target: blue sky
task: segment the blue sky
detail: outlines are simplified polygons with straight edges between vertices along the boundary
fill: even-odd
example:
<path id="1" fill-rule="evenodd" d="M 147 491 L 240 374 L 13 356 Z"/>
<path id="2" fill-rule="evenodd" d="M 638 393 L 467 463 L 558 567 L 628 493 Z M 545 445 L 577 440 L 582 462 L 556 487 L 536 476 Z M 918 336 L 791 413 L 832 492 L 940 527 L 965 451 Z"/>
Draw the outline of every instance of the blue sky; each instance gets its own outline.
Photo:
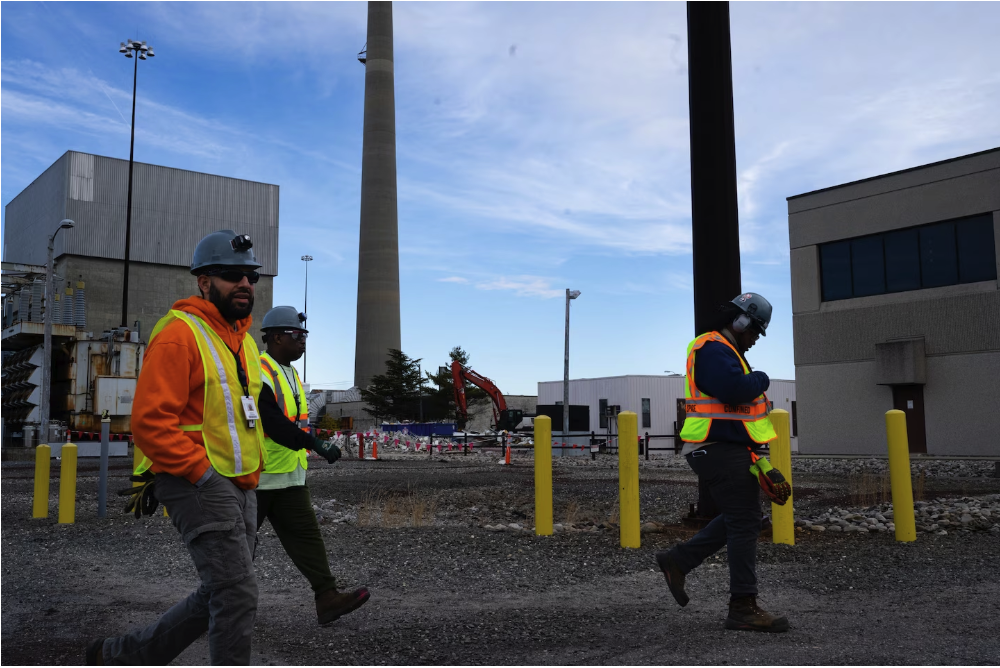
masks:
<path id="1" fill-rule="evenodd" d="M 581 289 L 572 314 L 572 377 L 683 371 L 685 346 L 693 334 L 685 10 L 684 3 L 406 3 L 395 3 L 395 74 L 403 350 L 432 369 L 446 362 L 448 349 L 459 344 L 471 353 L 472 366 L 510 394 L 535 394 L 537 381 L 562 378 L 564 288 Z M 365 3 L 2 3 L 2 200 L 7 203 L 67 149 L 128 158 L 132 63 L 116 52 L 124 38 L 147 39 L 158 55 L 140 64 L 135 151 L 139 161 L 277 184 L 281 187 L 279 275 L 275 281 L 275 304 L 302 304 L 304 253 L 311 253 L 309 374 L 312 386 L 344 390 L 353 378 L 364 71 L 355 56 L 365 43 Z M 731 7 L 743 288 L 767 295 L 776 308 L 768 335 L 749 353 L 750 362 L 775 377 L 793 379 L 786 196 L 1000 146 L 1000 59 L 996 49 L 997 3 L 733 3 Z"/>

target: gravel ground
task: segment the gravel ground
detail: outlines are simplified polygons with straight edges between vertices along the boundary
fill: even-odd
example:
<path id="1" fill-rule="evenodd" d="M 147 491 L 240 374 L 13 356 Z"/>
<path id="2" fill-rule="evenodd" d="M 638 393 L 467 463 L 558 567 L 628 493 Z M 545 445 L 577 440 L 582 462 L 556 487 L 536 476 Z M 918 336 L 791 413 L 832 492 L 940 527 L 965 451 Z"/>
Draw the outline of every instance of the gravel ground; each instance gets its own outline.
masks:
<path id="1" fill-rule="evenodd" d="M 643 539 L 639 550 L 618 547 L 616 457 L 561 458 L 554 464 L 555 518 L 562 528 L 552 537 L 533 536 L 533 471 L 529 454 L 515 453 L 512 467 L 498 466 L 496 451 L 465 456 L 385 453 L 382 462 L 343 460 L 336 465 L 314 464 L 308 478 L 333 567 L 345 586 L 368 585 L 374 594 L 367 605 L 328 628 L 316 626 L 311 592 L 265 523 L 256 563 L 261 592 L 253 655 L 255 664 L 744 664 L 749 665 L 884 664 L 996 664 L 1000 649 L 995 620 L 1000 616 L 1000 533 L 992 530 L 1000 513 L 1000 480 L 988 477 L 994 466 L 951 468 L 952 462 L 927 462 L 917 520 L 925 529 L 914 543 L 898 544 L 888 528 L 892 509 L 883 502 L 852 503 L 878 493 L 864 486 L 883 474 L 866 460 L 795 460 L 796 546 L 773 545 L 763 537 L 757 557 L 763 607 L 789 616 L 791 632 L 774 636 L 723 631 L 729 577 L 723 552 L 688 576 L 689 606 L 678 609 L 654 565 L 653 554 L 692 534 L 678 522 L 696 497 L 696 478 L 673 457 L 640 462 Z M 32 465 L 5 462 L 2 471 L 2 664 L 79 664 L 87 641 L 150 622 L 197 585 L 195 569 L 169 520 L 160 516 L 139 520 L 119 514 L 117 497 L 107 520 L 96 518 L 96 464 L 81 462 L 76 524 L 56 525 L 58 465 L 54 464 L 50 519 L 30 520 Z M 202 639 L 180 655 L 175 664 L 207 664 L 207 643 Z M 870 526 L 869 517 L 887 528 L 845 532 L 840 522 Z M 111 490 L 127 485 L 127 468 L 113 468 Z"/>

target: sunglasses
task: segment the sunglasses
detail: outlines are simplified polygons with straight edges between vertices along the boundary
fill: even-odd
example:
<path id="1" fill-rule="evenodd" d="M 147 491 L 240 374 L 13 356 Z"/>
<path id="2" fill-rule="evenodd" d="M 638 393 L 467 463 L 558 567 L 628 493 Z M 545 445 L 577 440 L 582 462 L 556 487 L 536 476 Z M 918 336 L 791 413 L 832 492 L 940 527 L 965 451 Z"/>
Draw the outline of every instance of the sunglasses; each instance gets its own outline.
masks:
<path id="1" fill-rule="evenodd" d="M 299 330 L 285 330 L 280 333 L 289 335 L 292 340 L 298 342 L 307 340 L 307 332 Z"/>
<path id="2" fill-rule="evenodd" d="M 230 269 L 219 269 L 206 272 L 202 275 L 218 277 L 227 282 L 232 283 L 237 283 L 241 282 L 243 278 L 246 278 L 250 284 L 255 284 L 260 280 L 260 275 L 256 270 L 245 271 Z"/>

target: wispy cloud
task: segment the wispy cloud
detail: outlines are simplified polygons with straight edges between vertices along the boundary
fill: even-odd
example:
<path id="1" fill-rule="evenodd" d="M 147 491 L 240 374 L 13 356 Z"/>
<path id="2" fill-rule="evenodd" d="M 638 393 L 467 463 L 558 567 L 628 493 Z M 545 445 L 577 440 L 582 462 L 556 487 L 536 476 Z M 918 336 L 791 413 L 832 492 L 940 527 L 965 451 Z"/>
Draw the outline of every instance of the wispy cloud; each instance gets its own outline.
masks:
<path id="1" fill-rule="evenodd" d="M 452 283 L 465 284 L 469 283 L 469 280 L 463 277 L 455 276 L 448 277 L 436 279 L 440 282 Z"/>
<path id="2" fill-rule="evenodd" d="M 542 277 L 521 275 L 512 277 L 498 277 L 493 280 L 476 283 L 475 287 L 481 290 L 494 291 L 511 291 L 519 296 L 532 297 L 538 297 L 546 299 L 558 297 L 564 294 L 564 290 L 552 287 L 553 280 Z"/>

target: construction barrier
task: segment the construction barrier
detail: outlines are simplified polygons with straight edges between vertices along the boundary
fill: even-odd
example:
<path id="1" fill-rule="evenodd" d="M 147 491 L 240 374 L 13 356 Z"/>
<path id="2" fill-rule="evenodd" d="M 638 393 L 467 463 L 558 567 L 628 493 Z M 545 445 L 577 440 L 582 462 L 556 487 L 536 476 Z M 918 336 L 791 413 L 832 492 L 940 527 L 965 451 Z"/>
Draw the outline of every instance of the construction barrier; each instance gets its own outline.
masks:
<path id="1" fill-rule="evenodd" d="M 770 419 L 777 435 L 776 439 L 770 442 L 770 454 L 771 464 L 783 474 L 788 483 L 792 486 L 792 475 L 789 413 L 782 409 L 776 409 L 770 412 Z M 774 544 L 795 545 L 793 504 L 794 488 L 793 484 L 793 496 L 790 496 L 784 505 L 771 504 L 772 512 L 772 538 Z"/>
<path id="2" fill-rule="evenodd" d="M 911 474 L 905 413 L 899 410 L 890 410 L 885 415 L 888 446 L 888 455 L 896 541 L 911 542 L 916 540 L 915 518 L 911 482 Z"/>
<path id="3" fill-rule="evenodd" d="M 66 436 L 67 442 L 74 440 L 81 441 L 101 441 L 101 432 L 94 432 L 71 430 L 66 430 Z M 134 442 L 132 434 L 109 434 L 109 441 L 125 441 L 131 444 Z"/>
<path id="4" fill-rule="evenodd" d="M 638 428 L 637 413 L 623 410 L 618 416 L 619 434 L 619 481 L 620 543 L 623 548 L 641 548 L 638 472 Z"/>
<path id="5" fill-rule="evenodd" d="M 36 454 L 34 480 L 34 490 L 32 518 L 48 518 L 49 491 L 50 487 L 50 469 L 51 447 L 45 443 L 36 447 Z"/>
<path id="6" fill-rule="evenodd" d="M 553 534 L 553 492 L 552 469 L 552 451 L 547 447 L 534 448 L 535 502 L 535 519 L 536 535 L 543 536 L 549 536 Z M 547 416 L 537 416 L 534 421 L 535 443 L 548 443 L 551 439 L 551 418 Z"/>
<path id="7" fill-rule="evenodd" d="M 75 522 L 75 509 L 77 478 L 77 445 L 70 443 L 62 445 L 61 456 L 58 524 L 70 524 Z"/>

